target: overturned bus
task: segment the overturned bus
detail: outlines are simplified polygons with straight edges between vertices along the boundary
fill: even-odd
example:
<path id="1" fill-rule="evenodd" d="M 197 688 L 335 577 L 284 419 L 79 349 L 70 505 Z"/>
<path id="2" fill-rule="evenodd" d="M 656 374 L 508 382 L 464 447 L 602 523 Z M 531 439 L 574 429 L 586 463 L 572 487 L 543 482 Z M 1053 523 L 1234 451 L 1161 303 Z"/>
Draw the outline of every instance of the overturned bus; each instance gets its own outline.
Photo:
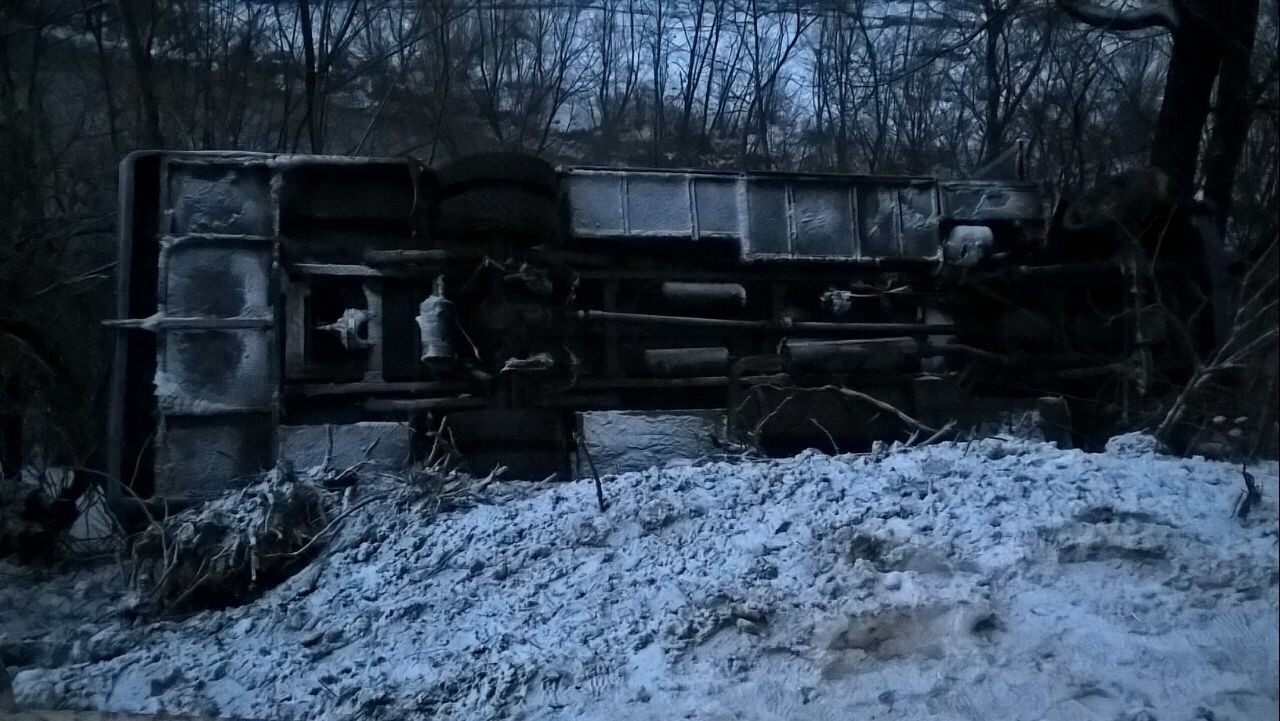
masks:
<path id="1" fill-rule="evenodd" d="M 194 497 L 284 461 L 297 465 L 411 464 L 439 451 L 442 443 L 481 472 L 499 463 L 523 478 L 645 465 L 643 450 L 690 457 L 743 446 L 774 455 L 810 448 L 847 453 L 883 440 L 966 432 L 1018 410 L 1062 442 L 1077 441 L 1131 413 L 1182 365 L 1161 319 L 1151 312 L 1140 244 L 1098 240 L 1097 222 L 1055 209 L 1040 185 L 1018 181 L 551 166 L 530 156 L 508 153 L 474 154 L 431 170 L 409 160 L 203 152 L 134 153 L 121 166 L 118 309 L 111 417 L 111 473 L 143 496 Z"/>

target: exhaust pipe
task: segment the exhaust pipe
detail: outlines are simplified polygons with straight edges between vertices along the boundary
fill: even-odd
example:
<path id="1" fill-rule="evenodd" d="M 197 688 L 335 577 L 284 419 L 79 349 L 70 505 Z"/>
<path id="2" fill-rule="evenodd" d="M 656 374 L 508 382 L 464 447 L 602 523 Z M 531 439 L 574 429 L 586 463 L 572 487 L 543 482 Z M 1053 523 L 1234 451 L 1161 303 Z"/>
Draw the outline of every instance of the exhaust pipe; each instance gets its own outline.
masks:
<path id="1" fill-rule="evenodd" d="M 878 339 L 817 341 L 787 339 L 782 345 L 781 352 L 784 368 L 788 373 L 819 372 L 886 371 L 900 369 L 907 363 L 918 359 L 919 345 L 915 339 L 898 337 Z"/>
<path id="2" fill-rule="evenodd" d="M 746 306 L 747 294 L 744 285 L 733 283 L 688 282 L 664 282 L 661 287 L 661 297 L 667 304 L 684 307 L 728 309 L 741 309 Z"/>
<path id="3" fill-rule="evenodd" d="M 697 347 L 693 348 L 650 349 L 644 351 L 644 364 L 654 376 L 666 378 L 691 377 L 721 375 L 726 371 L 729 361 L 729 352 L 727 348 L 719 347 Z"/>

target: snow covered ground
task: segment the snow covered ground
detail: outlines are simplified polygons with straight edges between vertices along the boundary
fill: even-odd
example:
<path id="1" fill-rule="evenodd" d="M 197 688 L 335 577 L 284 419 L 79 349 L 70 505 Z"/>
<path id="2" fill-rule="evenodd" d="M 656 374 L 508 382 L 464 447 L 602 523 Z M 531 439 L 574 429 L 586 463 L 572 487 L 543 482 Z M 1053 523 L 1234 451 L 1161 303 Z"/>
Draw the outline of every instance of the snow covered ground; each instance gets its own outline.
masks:
<path id="1" fill-rule="evenodd" d="M 160 622 L 130 622 L 112 611 L 120 581 L 111 569 L 35 582 L 0 575 L 0 638 L 30 642 L 27 668 L 12 669 L 19 707 L 210 713 L 257 719 L 898 719 L 1170 721 L 1266 721 L 1277 717 L 1277 465 L 1253 466 L 1264 499 L 1243 522 L 1230 515 L 1243 483 L 1239 466 L 1158 455 L 1144 436 L 1115 438 L 1107 454 L 1089 454 L 1028 441 L 995 439 L 834 458 L 812 452 L 787 460 L 673 466 L 606 479 L 607 512 L 597 510 L 592 483 L 497 486 L 483 505 L 420 522 L 427 514 L 407 491 L 348 515 L 324 556 L 247 607 Z"/>

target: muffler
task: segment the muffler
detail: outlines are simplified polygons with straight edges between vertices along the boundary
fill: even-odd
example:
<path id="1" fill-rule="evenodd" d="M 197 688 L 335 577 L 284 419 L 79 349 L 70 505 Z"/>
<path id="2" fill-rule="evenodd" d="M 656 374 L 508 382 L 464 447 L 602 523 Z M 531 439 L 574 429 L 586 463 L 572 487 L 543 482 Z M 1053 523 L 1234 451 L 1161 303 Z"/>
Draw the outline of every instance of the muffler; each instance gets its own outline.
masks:
<path id="1" fill-rule="evenodd" d="M 888 371 L 902 369 L 918 358 L 919 343 L 911 338 L 894 338 L 819 341 L 789 339 L 783 342 L 781 349 L 784 370 L 789 373 L 819 373 L 826 372 L 845 373 L 857 371 Z"/>
<path id="2" fill-rule="evenodd" d="M 708 309 L 741 309 L 746 306 L 747 296 L 745 286 L 735 283 L 688 282 L 664 282 L 661 287 L 661 296 L 664 302 L 671 306 Z"/>
<path id="3" fill-rule="evenodd" d="M 644 350 L 644 364 L 654 376 L 666 378 L 708 376 L 722 375 L 727 371 L 729 360 L 729 352 L 727 348 L 719 347 L 695 347 L 691 348 L 650 349 Z"/>

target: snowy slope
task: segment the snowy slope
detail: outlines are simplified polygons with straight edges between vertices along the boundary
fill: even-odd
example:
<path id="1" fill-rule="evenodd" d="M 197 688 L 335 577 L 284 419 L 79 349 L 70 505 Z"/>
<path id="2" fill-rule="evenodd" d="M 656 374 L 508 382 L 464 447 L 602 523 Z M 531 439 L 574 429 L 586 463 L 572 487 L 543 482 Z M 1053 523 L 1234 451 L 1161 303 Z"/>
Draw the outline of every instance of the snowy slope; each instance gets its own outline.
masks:
<path id="1" fill-rule="evenodd" d="M 366 507 L 348 517 L 330 552 L 249 607 L 161 623 L 88 627 L 66 660 L 15 674 L 19 706 L 211 713 L 261 719 L 954 719 L 1246 721 L 1277 718 L 1277 465 L 1254 466 L 1265 499 L 1244 523 L 1230 516 L 1241 485 L 1241 470 L 1231 465 L 1157 455 L 1144 437 L 1115 438 L 1108 454 L 1090 454 L 1027 441 L 998 439 L 895 450 L 882 457 L 805 455 L 786 460 L 670 467 L 606 479 L 610 508 L 598 512 L 591 483 L 508 487 L 489 504 L 419 522 L 425 514 L 406 493 Z"/>

